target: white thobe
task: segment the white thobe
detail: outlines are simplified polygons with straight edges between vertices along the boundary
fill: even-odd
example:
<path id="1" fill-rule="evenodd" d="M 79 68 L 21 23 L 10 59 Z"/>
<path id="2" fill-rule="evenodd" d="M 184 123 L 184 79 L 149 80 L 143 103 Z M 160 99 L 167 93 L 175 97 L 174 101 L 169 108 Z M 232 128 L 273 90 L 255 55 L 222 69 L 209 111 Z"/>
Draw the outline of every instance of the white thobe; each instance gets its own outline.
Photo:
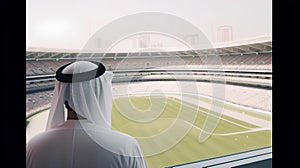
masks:
<path id="1" fill-rule="evenodd" d="M 29 168 L 147 168 L 146 163 L 142 156 L 141 150 L 137 142 L 134 138 L 122 133 L 107 129 L 99 129 L 95 132 L 100 136 L 101 146 L 89 137 L 83 128 L 78 128 L 79 120 L 68 120 L 60 126 L 41 133 L 32 138 L 28 143 L 26 149 L 26 167 Z M 110 146 L 106 149 L 105 145 Z"/>

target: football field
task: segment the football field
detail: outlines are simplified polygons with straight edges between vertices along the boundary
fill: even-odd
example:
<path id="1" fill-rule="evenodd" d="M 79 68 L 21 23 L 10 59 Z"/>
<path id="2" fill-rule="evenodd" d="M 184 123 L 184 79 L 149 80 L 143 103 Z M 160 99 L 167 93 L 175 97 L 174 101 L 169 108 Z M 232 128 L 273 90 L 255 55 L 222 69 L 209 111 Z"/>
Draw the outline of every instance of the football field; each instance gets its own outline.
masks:
<path id="1" fill-rule="evenodd" d="M 114 100 L 112 119 L 112 123 L 113 129 L 126 133 L 136 138 L 140 144 L 149 168 L 157 168 L 169 166 L 196 161 L 215 157 L 264 147 L 271 146 L 271 132 L 270 128 L 263 128 L 253 124 L 225 115 L 209 115 L 213 113 L 208 109 L 191 104 L 172 97 L 158 97 L 138 96 L 133 96 L 129 98 L 118 98 Z M 203 142 L 199 142 L 199 135 L 205 133 L 205 127 L 214 124 L 208 122 L 218 122 L 211 135 Z M 153 142 L 152 137 L 157 137 Z M 216 119 L 220 116 L 220 120 Z"/>
<path id="2" fill-rule="evenodd" d="M 156 96 L 133 96 L 129 97 L 119 97 L 114 99 L 112 114 L 112 125 L 113 129 L 126 133 L 136 138 L 141 147 L 149 168 L 158 168 L 192 162 L 201 160 L 250 150 L 269 146 L 273 146 L 271 136 L 272 132 L 270 128 L 259 126 L 245 120 L 240 120 L 235 117 L 223 114 L 219 115 L 204 106 L 198 106 L 189 102 L 185 102 L 173 96 L 166 96 L 162 97 Z M 43 129 L 47 120 L 48 110 L 29 118 L 36 121 L 28 123 L 27 132 L 30 138 L 35 134 Z M 252 118 L 256 116 L 258 121 L 264 119 L 268 123 L 272 119 L 255 115 L 251 115 Z M 235 109 L 238 113 L 242 113 L 235 108 L 227 105 L 223 109 L 231 110 Z M 203 141 L 200 140 L 201 135 L 210 135 Z M 196 100 L 205 101 L 203 100 L 195 97 Z M 207 131 L 213 128 L 211 132 Z"/>

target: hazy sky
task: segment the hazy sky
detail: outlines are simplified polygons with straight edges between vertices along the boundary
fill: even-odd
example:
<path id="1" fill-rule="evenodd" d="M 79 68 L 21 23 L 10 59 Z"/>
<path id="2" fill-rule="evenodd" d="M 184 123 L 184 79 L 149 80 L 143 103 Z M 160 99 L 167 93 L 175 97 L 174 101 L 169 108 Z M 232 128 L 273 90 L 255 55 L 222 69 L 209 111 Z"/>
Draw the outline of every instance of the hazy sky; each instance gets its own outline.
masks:
<path id="1" fill-rule="evenodd" d="M 68 49 L 81 49 L 87 41 L 89 37 L 103 26 L 123 16 L 143 12 L 147 12 L 152 11 L 166 13 L 174 15 L 184 19 L 200 29 L 212 43 L 216 42 L 217 26 L 230 25 L 233 27 L 233 39 L 237 40 L 272 34 L 272 0 L 27 0 L 27 6 L 26 23 L 27 29 L 26 33 L 27 41 L 27 47 L 63 48 Z"/>

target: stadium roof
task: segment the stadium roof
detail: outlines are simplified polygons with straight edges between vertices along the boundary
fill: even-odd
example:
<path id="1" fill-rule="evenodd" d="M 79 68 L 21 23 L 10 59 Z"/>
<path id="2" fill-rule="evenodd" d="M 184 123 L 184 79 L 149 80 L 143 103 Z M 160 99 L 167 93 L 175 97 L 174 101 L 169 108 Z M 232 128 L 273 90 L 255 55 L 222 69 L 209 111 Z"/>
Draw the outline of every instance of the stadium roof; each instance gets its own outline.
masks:
<path id="1" fill-rule="evenodd" d="M 175 55 L 180 57 L 189 56 L 205 56 L 216 55 L 220 56 L 225 55 L 238 55 L 251 54 L 268 53 L 272 53 L 272 40 L 268 37 L 264 37 L 255 39 L 235 41 L 222 43 L 214 44 L 214 48 L 198 50 L 192 50 L 170 51 L 154 51 L 156 52 L 151 51 L 131 52 L 120 52 L 106 53 L 86 52 L 82 53 L 78 50 L 49 50 L 45 49 L 33 50 L 28 50 L 26 53 L 26 60 L 37 60 L 70 59 L 85 59 L 108 58 L 126 58 L 124 57 L 133 58 L 156 57 L 170 57 Z"/>

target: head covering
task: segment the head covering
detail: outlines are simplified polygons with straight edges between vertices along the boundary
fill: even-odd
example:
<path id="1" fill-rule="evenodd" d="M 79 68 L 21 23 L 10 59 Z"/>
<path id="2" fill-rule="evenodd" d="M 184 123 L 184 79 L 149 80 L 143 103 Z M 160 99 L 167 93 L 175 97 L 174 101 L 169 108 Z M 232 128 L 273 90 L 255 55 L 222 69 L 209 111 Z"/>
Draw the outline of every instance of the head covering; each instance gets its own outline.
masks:
<path id="1" fill-rule="evenodd" d="M 66 118 L 64 110 L 64 103 L 67 101 L 70 107 L 79 115 L 83 117 L 90 123 L 106 128 L 111 128 L 111 121 L 112 99 L 112 87 L 111 82 L 113 77 L 113 73 L 109 71 L 105 71 L 105 67 L 100 63 L 94 63 L 87 61 L 78 61 L 73 63 L 67 64 L 61 67 L 57 71 L 56 76 L 56 80 L 53 99 L 50 110 L 46 127 L 46 130 L 57 127 L 65 122 Z"/>

